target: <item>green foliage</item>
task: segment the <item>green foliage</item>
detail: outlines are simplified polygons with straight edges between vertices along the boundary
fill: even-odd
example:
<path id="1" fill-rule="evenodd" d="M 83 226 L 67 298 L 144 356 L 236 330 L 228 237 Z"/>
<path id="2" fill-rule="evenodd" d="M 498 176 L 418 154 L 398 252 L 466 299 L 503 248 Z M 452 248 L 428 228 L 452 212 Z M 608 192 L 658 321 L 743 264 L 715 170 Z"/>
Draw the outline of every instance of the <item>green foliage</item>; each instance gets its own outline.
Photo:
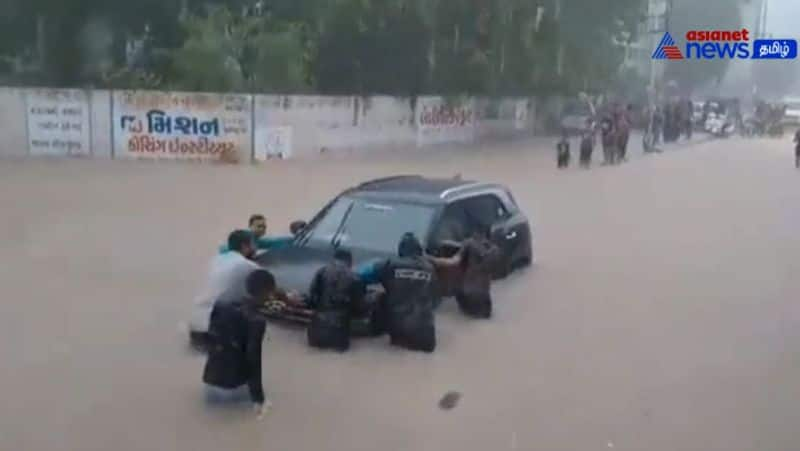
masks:
<path id="1" fill-rule="evenodd" d="M 404 95 L 445 94 L 521 95 L 562 92 L 570 94 L 586 87 L 600 91 L 614 86 L 622 60 L 622 49 L 614 40 L 634 40 L 636 27 L 642 19 L 646 0 L 560 0 L 560 14 L 556 14 L 556 0 L 141 0 L 135 2 L 116 0 L 0 0 L 10 19 L 0 18 L 0 45 L 0 55 L 37 54 L 52 83 L 74 85 L 95 81 L 111 86 L 124 85 L 210 91 L 303 92 Z M 143 59 L 129 68 L 125 45 L 136 40 L 145 42 Z M 110 29 L 112 46 L 85 39 L 87 29 Z M 36 23 L 44 23 L 44 35 L 37 36 Z M 107 53 L 115 70 L 108 71 Z"/>
<path id="2" fill-rule="evenodd" d="M 229 10 L 221 7 L 215 9 L 205 17 L 191 15 L 181 22 L 186 38 L 182 46 L 172 54 L 172 79 L 179 81 L 181 88 L 194 91 L 240 91 L 245 89 L 245 81 L 241 64 L 248 36 L 254 31 L 255 25 L 251 21 L 236 20 Z"/>
<path id="3" fill-rule="evenodd" d="M 204 15 L 190 15 L 181 22 L 186 37 L 183 46 L 173 52 L 171 78 L 180 84 L 175 88 L 203 91 L 295 91 L 303 88 L 305 79 L 304 68 L 304 49 L 300 27 L 275 23 L 268 18 L 259 16 L 244 16 L 232 13 L 227 7 L 213 7 Z"/>

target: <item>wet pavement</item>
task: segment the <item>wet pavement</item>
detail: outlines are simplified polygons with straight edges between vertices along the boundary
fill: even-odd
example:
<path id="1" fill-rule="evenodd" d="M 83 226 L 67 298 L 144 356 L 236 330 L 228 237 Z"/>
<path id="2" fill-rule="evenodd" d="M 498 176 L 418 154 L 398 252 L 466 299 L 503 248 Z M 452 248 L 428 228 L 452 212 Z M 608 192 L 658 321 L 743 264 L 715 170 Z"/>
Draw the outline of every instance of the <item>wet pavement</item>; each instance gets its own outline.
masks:
<path id="1" fill-rule="evenodd" d="M 790 141 L 732 139 L 671 148 L 661 154 L 634 158 L 622 166 L 556 171 L 554 146 L 539 150 L 541 140 L 465 151 L 410 152 L 355 159 L 279 162 L 259 167 L 241 167 L 86 161 L 3 162 L 0 166 L 0 202 L 4 215 L 0 236 L 0 382 L 0 450 L 74 450 L 89 451 L 266 449 L 275 450 L 537 450 L 792 451 L 800 448 L 796 424 L 800 414 L 800 261 L 800 172 L 794 169 Z M 264 212 L 274 233 L 286 232 L 290 220 L 309 218 L 333 193 L 365 179 L 399 173 L 465 177 L 508 184 L 534 224 L 537 265 L 495 286 L 495 318 L 489 322 L 469 321 L 449 301 L 437 315 L 438 349 L 432 356 L 391 349 L 386 338 L 356 341 L 348 355 L 308 350 L 301 330 L 271 326 L 264 353 L 265 386 L 274 403 L 274 412 L 260 422 L 249 408 L 207 408 L 200 381 L 203 359 L 187 351 L 183 326 L 207 262 L 230 229 L 244 226 L 249 213 Z M 450 391 L 458 395 L 449 410 L 438 405 Z"/>

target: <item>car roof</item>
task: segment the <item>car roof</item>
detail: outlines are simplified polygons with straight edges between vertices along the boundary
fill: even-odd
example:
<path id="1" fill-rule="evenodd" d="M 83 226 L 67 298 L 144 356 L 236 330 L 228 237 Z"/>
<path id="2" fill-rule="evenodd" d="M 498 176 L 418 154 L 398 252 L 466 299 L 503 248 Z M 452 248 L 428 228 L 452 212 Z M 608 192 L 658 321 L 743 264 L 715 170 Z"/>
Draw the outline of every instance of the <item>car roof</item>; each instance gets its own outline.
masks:
<path id="1" fill-rule="evenodd" d="M 418 175 L 400 175 L 367 181 L 347 191 L 348 194 L 369 198 L 431 204 L 444 204 L 455 197 L 497 186 L 492 184 L 464 180 L 459 177 L 449 178 L 429 178 Z"/>

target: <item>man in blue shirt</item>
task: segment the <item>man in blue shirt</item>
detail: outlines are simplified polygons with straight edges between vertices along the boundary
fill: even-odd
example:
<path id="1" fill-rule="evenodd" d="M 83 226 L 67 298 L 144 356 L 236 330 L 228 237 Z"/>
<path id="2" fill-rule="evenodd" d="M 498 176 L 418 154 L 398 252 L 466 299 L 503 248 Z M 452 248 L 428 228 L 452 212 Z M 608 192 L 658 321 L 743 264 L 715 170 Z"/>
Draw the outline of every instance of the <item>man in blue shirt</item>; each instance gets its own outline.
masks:
<path id="1" fill-rule="evenodd" d="M 252 214 L 248 223 L 250 231 L 253 233 L 257 251 L 266 251 L 285 247 L 289 246 L 294 237 L 289 236 L 275 237 L 266 237 L 267 225 L 265 217 L 260 214 Z M 225 253 L 230 250 L 226 243 L 219 246 L 219 253 Z"/>

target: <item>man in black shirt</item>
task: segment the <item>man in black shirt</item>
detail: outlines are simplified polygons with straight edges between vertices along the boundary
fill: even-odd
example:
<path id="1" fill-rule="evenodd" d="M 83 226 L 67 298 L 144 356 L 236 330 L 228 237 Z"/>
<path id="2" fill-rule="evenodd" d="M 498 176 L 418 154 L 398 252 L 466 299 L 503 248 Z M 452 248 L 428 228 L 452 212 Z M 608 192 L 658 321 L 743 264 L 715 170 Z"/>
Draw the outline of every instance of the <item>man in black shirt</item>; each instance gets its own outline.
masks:
<path id="1" fill-rule="evenodd" d="M 413 233 L 405 233 L 398 244 L 398 257 L 392 258 L 378 262 L 364 269 L 359 275 L 364 284 L 381 283 L 386 291 L 385 301 L 382 305 L 383 314 L 393 345 L 416 351 L 433 352 L 436 346 L 436 341 L 433 308 L 437 295 L 434 288 L 435 266 L 454 266 L 460 262 L 460 254 L 448 260 L 425 256 L 422 245 Z"/>
<path id="2" fill-rule="evenodd" d="M 353 310 L 364 297 L 364 285 L 359 280 L 351 268 L 352 262 L 352 256 L 350 252 L 345 250 L 337 250 L 333 261 L 318 271 L 313 279 L 310 290 L 310 295 L 307 305 L 315 311 L 310 325 L 307 331 L 308 344 L 314 347 L 335 349 L 341 352 L 348 351 L 350 343 L 350 323 Z"/>
<path id="3" fill-rule="evenodd" d="M 265 398 L 262 381 L 261 364 L 262 344 L 266 329 L 265 319 L 259 312 L 259 308 L 276 290 L 275 280 L 272 274 L 265 270 L 259 269 L 252 272 L 246 280 L 248 296 L 239 303 L 219 303 L 215 305 L 211 315 L 209 333 L 213 338 L 213 344 L 208 351 L 208 356 L 203 375 L 203 380 L 208 386 L 208 400 L 237 401 L 241 399 L 245 386 L 256 411 L 260 417 L 267 413 L 271 407 L 270 401 Z"/>

